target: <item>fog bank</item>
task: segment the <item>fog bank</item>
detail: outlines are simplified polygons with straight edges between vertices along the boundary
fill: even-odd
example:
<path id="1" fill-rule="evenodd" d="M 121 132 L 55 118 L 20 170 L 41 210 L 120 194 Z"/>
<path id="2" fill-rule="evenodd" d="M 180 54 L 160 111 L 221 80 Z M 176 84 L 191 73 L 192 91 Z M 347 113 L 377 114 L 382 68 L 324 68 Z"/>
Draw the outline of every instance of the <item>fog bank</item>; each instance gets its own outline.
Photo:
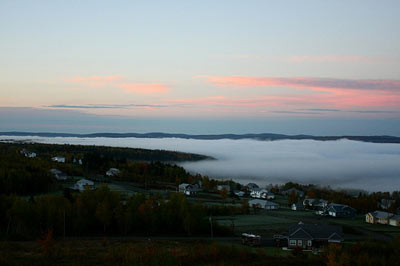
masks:
<path id="1" fill-rule="evenodd" d="M 385 144 L 367 143 L 347 140 L 331 141 L 295 140 L 267 141 L 245 140 L 197 140 L 172 138 L 156 139 L 130 138 L 74 138 L 6 137 L 0 136 L 0 139 L 6 139 L 31 140 L 43 143 L 98 145 L 170 150 L 202 154 L 212 156 L 218 160 L 184 163 L 180 164 L 188 171 L 221 179 L 232 179 L 242 183 L 255 182 L 261 185 L 283 183 L 290 181 L 306 184 L 310 183 L 324 185 L 329 185 L 333 187 L 365 189 L 371 191 L 387 191 L 400 190 L 400 144 Z"/>

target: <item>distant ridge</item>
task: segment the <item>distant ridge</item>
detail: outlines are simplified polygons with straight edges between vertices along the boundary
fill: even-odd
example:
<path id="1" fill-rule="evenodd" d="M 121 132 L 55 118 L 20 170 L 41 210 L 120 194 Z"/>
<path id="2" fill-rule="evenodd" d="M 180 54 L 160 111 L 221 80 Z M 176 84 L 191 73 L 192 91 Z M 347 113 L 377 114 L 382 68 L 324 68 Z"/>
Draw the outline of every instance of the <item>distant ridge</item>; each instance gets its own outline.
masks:
<path id="1" fill-rule="evenodd" d="M 252 139 L 265 141 L 284 140 L 306 140 L 329 141 L 343 139 L 366 142 L 379 143 L 400 143 L 400 137 L 388 136 L 323 136 L 301 135 L 290 135 L 266 133 L 254 134 L 223 134 L 201 135 L 179 134 L 155 132 L 149 133 L 103 133 L 81 134 L 68 133 L 30 132 L 0 132 L 0 136 L 27 136 L 50 137 L 67 137 L 90 138 L 100 137 L 115 138 L 126 138 L 130 137 L 141 138 L 178 138 L 187 139 L 210 140 L 230 139 L 234 140 L 245 139 Z"/>

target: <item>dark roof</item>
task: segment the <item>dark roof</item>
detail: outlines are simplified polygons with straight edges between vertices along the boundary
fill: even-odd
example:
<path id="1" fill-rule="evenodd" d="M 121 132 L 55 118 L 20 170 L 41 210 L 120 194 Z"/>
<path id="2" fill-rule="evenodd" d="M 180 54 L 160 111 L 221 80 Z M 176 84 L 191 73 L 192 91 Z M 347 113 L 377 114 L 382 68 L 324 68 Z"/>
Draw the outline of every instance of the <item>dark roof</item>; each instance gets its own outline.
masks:
<path id="1" fill-rule="evenodd" d="M 395 221 L 400 220 L 400 215 L 395 215 L 391 217 L 390 220 L 397 220 Z"/>
<path id="2" fill-rule="evenodd" d="M 283 190 L 282 193 L 284 193 L 291 194 L 293 191 L 297 193 L 295 194 L 304 194 L 304 192 L 294 187 L 286 190 Z"/>
<path id="3" fill-rule="evenodd" d="M 289 227 L 289 238 L 296 238 L 311 239 L 332 240 L 343 239 L 342 228 L 341 226 L 322 224 L 307 224 L 299 223 L 293 225 Z"/>
<path id="4" fill-rule="evenodd" d="M 395 214 L 391 213 L 390 213 L 382 211 L 375 211 L 371 213 L 372 216 L 379 219 L 386 219 L 391 217 Z"/>
<path id="5" fill-rule="evenodd" d="M 248 182 L 247 187 L 258 188 L 260 187 L 256 184 L 254 183 L 249 183 Z"/>
<path id="6" fill-rule="evenodd" d="M 352 208 L 347 205 L 332 203 L 328 205 L 328 207 L 330 210 L 334 210 L 336 212 L 353 211 L 355 212 L 355 209 Z"/>

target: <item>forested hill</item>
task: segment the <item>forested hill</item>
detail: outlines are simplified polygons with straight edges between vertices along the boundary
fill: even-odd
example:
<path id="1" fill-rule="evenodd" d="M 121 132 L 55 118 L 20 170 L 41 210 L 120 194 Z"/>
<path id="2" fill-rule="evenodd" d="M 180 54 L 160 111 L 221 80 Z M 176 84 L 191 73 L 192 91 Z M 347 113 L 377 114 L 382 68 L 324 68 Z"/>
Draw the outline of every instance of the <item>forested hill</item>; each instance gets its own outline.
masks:
<path id="1" fill-rule="evenodd" d="M 63 156 L 67 158 L 67 160 L 74 157 L 79 158 L 83 158 L 84 156 L 95 155 L 101 158 L 109 158 L 116 161 L 122 160 L 154 162 L 158 161 L 161 162 L 171 162 L 194 161 L 209 159 L 214 159 L 207 156 L 196 154 L 162 150 L 156 150 L 133 148 L 107 147 L 103 146 L 74 145 L 64 144 L 65 145 L 55 144 L 27 143 L 0 143 L 0 148 L 4 150 L 9 149 L 15 149 L 19 150 L 24 148 L 41 155 L 42 156 L 50 158 L 54 156 Z"/>
<path id="2" fill-rule="evenodd" d="M 276 140 L 309 140 L 328 141 L 346 139 L 357 141 L 377 143 L 400 143 L 400 137 L 390 136 L 323 136 L 301 135 L 290 135 L 266 133 L 256 134 L 226 134 L 204 135 L 177 134 L 156 132 L 150 133 L 102 133 L 84 134 L 62 133 L 49 133 L 43 132 L 39 133 L 29 132 L 0 132 L 0 136 L 27 136 L 50 137 L 71 137 L 92 138 L 96 137 L 119 138 L 126 138 L 130 137 L 141 138 L 178 138 L 189 139 L 208 140 L 231 139 L 235 140 L 242 139 L 251 139 L 271 141 Z"/>

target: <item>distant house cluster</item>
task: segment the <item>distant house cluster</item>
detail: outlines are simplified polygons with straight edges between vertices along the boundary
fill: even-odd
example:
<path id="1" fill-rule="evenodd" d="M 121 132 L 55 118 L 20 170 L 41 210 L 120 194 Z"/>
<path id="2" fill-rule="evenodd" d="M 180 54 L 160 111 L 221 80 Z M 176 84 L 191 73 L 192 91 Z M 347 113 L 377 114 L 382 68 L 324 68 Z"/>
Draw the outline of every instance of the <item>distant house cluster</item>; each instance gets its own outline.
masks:
<path id="1" fill-rule="evenodd" d="M 368 213 L 367 213 L 365 218 L 367 223 L 376 224 L 380 224 L 396 226 L 400 226 L 400 215 L 395 215 L 395 214 L 383 211 L 376 211 Z"/>
<path id="2" fill-rule="evenodd" d="M 255 208 L 259 208 L 267 210 L 274 210 L 279 209 L 280 204 L 271 201 L 258 199 L 253 199 L 248 202 L 249 206 Z"/>
<path id="3" fill-rule="evenodd" d="M 90 189 L 91 190 L 95 188 L 94 182 L 90 180 L 85 179 L 81 179 L 75 183 L 73 187 L 74 190 L 83 191 L 86 189 Z"/>
<path id="4" fill-rule="evenodd" d="M 60 163 L 65 163 L 66 161 L 65 157 L 61 156 L 56 156 L 52 158 L 52 161 Z"/>
<path id="5" fill-rule="evenodd" d="M 64 173 L 61 171 L 57 169 L 54 168 L 49 171 L 55 176 L 57 180 L 62 181 L 67 180 L 68 178 L 68 176 Z"/>
<path id="6" fill-rule="evenodd" d="M 275 197 L 274 193 L 270 192 L 267 190 L 259 187 L 257 184 L 253 183 L 250 183 L 245 186 L 247 189 L 251 197 L 259 199 L 274 199 Z"/>
<path id="7" fill-rule="evenodd" d="M 106 176 L 110 177 L 114 177 L 120 175 L 120 170 L 116 168 L 111 168 L 106 172 Z"/>
<path id="8" fill-rule="evenodd" d="M 38 155 L 34 152 L 32 152 L 26 149 L 23 149 L 19 152 L 22 154 L 26 157 L 29 158 L 34 158 Z"/>
<path id="9" fill-rule="evenodd" d="M 201 191 L 201 190 L 198 184 L 191 184 L 183 183 L 179 185 L 179 192 L 184 194 L 188 196 L 195 195 L 199 192 Z"/>

